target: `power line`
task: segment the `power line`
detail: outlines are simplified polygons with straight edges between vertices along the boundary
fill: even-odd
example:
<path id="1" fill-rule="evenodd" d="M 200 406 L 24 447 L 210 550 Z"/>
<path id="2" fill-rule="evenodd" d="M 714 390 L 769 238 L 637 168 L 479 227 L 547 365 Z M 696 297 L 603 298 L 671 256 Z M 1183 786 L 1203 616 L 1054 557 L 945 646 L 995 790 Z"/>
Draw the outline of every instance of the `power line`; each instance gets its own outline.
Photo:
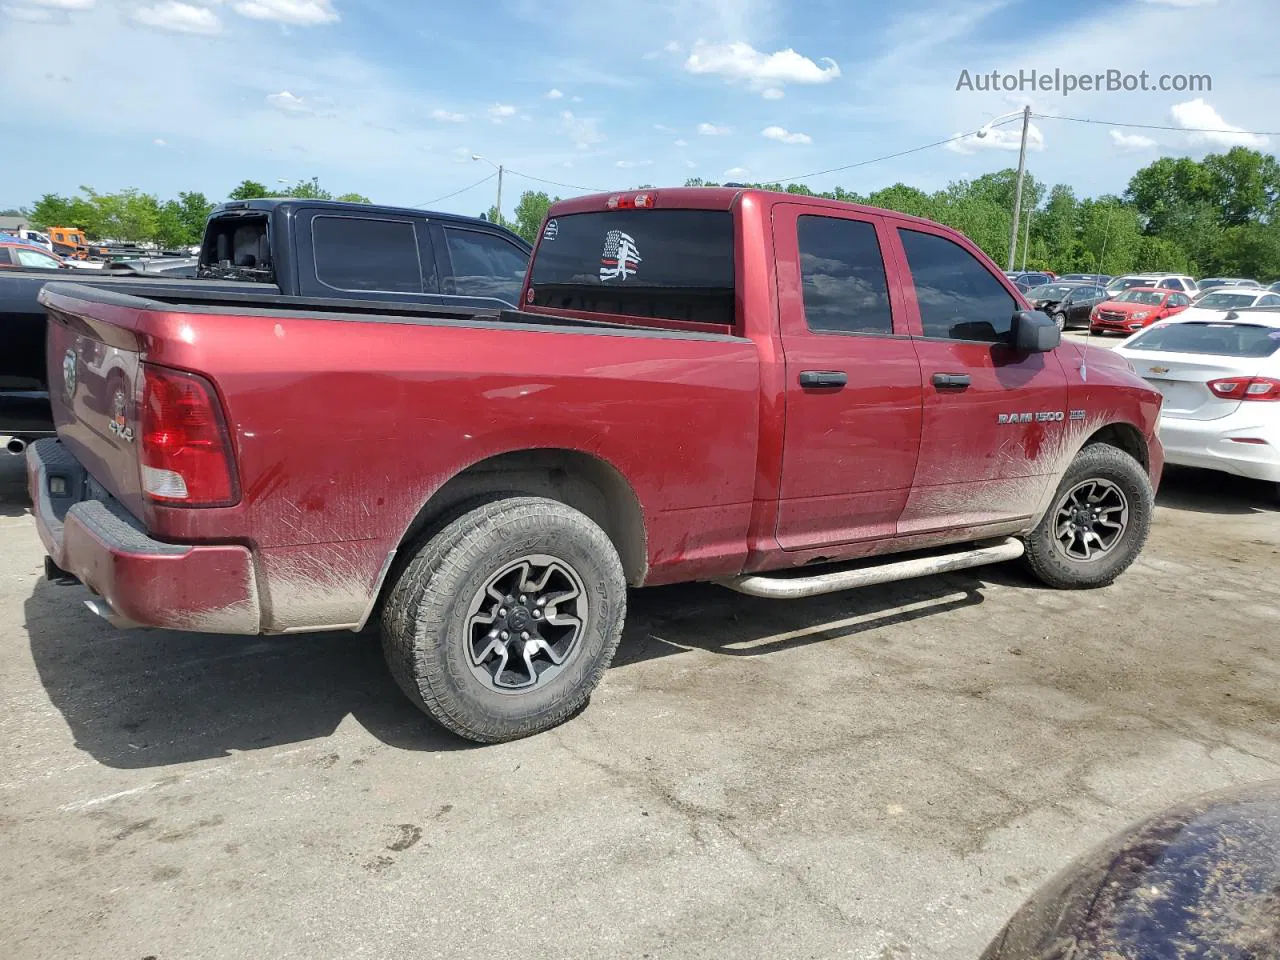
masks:
<path id="1" fill-rule="evenodd" d="M 533 176 L 507 167 L 507 172 L 529 180 L 549 185 L 570 189 L 579 190 L 588 193 L 596 193 L 609 192 L 596 188 L 560 182 Z"/>
<path id="2" fill-rule="evenodd" d="M 1120 122 L 1046 114 L 1032 113 L 1033 117 L 1041 119 L 1060 120 L 1088 124 L 1189 133 L 1209 133 L 1266 136 L 1280 136 L 1280 132 L 1274 131 L 1253 131 L 1232 129 L 1194 128 L 1175 126 Z"/>
<path id="3" fill-rule="evenodd" d="M 493 179 L 497 176 L 496 171 L 478 181 L 460 189 L 437 198 L 414 205 L 419 208 L 424 207 L 431 206 L 435 204 L 454 197 L 473 189 Z"/>
<path id="4" fill-rule="evenodd" d="M 912 154 L 969 138 L 976 135 L 978 131 L 968 132 L 909 149 L 849 164 L 787 178 L 763 181 L 771 183 L 785 183 L 803 180 L 831 173 L 840 172 Z M 995 126 L 1011 121 L 1005 120 L 991 126 Z"/>

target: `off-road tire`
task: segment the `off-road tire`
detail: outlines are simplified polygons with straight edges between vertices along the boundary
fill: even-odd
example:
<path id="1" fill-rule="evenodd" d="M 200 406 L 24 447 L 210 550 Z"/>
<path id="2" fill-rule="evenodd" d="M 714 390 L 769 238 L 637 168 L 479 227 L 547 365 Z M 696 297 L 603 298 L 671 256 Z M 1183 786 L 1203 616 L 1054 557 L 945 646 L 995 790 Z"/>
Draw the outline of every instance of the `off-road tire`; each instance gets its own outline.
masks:
<path id="1" fill-rule="evenodd" d="M 494 500 L 463 512 L 432 536 L 403 569 L 387 597 L 382 619 L 383 652 L 393 677 L 410 700 L 442 726 L 467 739 L 481 743 L 505 742 L 545 731 L 569 719 L 585 705 L 615 654 L 625 618 L 626 580 L 617 552 L 606 534 L 586 515 L 560 502 L 544 498 L 520 496 Z M 473 598 L 502 566 L 534 553 L 558 557 L 578 575 L 584 587 L 589 610 L 573 654 L 552 679 L 525 692 L 497 692 L 473 674 L 467 636 L 468 607 Z"/>
<path id="2" fill-rule="evenodd" d="M 1080 451 L 1067 470 L 1053 496 L 1048 509 L 1038 525 L 1025 539 L 1024 562 L 1034 576 L 1046 585 L 1061 589 L 1089 589 L 1109 585 L 1132 564 L 1144 546 L 1154 511 L 1154 495 L 1150 480 L 1140 463 L 1127 453 L 1109 444 L 1090 444 Z M 1098 480 L 1113 484 L 1124 494 L 1128 504 L 1127 524 L 1117 543 L 1105 555 L 1088 562 L 1068 558 L 1060 548 L 1055 536 L 1058 509 L 1070 491 L 1089 480 Z"/>

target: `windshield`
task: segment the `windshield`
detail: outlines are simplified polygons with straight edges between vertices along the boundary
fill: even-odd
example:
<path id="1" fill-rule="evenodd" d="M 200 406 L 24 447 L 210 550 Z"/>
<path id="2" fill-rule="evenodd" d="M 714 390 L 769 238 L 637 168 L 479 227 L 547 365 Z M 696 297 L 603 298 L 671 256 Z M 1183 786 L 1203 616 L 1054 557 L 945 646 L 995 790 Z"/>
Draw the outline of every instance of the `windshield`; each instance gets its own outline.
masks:
<path id="1" fill-rule="evenodd" d="M 1253 324 L 1200 322 L 1188 321 L 1160 325 L 1150 328 L 1125 344 L 1125 350 L 1156 351 L 1248 358 L 1264 358 L 1275 354 L 1280 347 L 1280 328 Z"/>
<path id="2" fill-rule="evenodd" d="M 1229 309 L 1252 306 L 1257 294 L 1225 293 L 1215 292 L 1207 295 L 1200 299 L 1196 305 L 1200 308 L 1215 309 Z"/>
<path id="3" fill-rule="evenodd" d="M 1116 302 L 1135 303 L 1155 306 L 1160 304 L 1163 299 L 1163 295 L 1157 292 L 1152 291 L 1130 290 L 1115 298 Z"/>
<path id="4" fill-rule="evenodd" d="M 1069 285 L 1051 284 L 1045 284 L 1032 288 L 1025 293 L 1029 300 L 1060 300 L 1066 297 L 1075 287 Z"/>
<path id="5" fill-rule="evenodd" d="M 1149 278 L 1134 278 L 1122 278 L 1115 280 L 1108 284 L 1108 290 L 1112 292 L 1118 292 L 1137 287 L 1143 287 L 1152 285 L 1153 281 Z"/>

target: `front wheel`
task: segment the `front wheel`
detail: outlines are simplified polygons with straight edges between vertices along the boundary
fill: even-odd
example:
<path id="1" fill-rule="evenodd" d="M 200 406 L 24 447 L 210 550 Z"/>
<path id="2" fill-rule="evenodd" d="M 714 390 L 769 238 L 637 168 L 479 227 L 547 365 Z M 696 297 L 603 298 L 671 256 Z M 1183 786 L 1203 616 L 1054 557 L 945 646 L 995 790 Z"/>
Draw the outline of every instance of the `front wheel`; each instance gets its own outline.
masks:
<path id="1" fill-rule="evenodd" d="M 1062 312 L 1059 312 L 1054 314 L 1052 318 L 1060 331 L 1065 331 L 1067 319 L 1066 314 Z"/>
<path id="2" fill-rule="evenodd" d="M 1154 494 L 1147 473 L 1131 455 L 1107 444 L 1093 444 L 1082 449 L 1064 475 L 1048 511 L 1026 541 L 1025 561 L 1033 574 L 1048 586 L 1065 589 L 1098 588 L 1111 583 L 1135 561 L 1147 538 L 1154 509 Z"/>
<path id="3" fill-rule="evenodd" d="M 590 518 L 560 502 L 536 497 L 512 497 L 482 505 L 458 517 L 424 545 L 402 573 L 389 596 L 383 616 L 383 649 L 392 674 L 406 695 L 438 723 L 465 738 L 482 743 L 504 742 L 541 732 L 561 723 L 583 707 L 602 677 L 618 645 L 625 615 L 626 581 L 618 555 L 607 535 Z"/>

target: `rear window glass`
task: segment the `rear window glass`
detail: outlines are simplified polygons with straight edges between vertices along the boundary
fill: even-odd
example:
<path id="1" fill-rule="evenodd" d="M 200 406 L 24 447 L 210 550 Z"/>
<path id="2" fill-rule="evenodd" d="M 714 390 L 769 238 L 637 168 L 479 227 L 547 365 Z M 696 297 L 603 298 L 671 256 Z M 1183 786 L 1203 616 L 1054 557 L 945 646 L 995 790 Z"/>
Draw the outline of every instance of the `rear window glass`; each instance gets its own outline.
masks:
<path id="1" fill-rule="evenodd" d="M 313 219 L 312 234 L 317 279 L 325 285 L 341 290 L 411 293 L 421 293 L 423 289 L 420 261 L 414 225 L 409 221 L 333 216 L 318 216 Z"/>
<path id="2" fill-rule="evenodd" d="M 532 267 L 530 282 L 535 305 L 569 310 L 728 325 L 735 323 L 735 285 L 733 219 L 728 211 L 672 210 L 624 210 L 561 216 L 547 222 Z"/>
<path id="3" fill-rule="evenodd" d="M 1150 328 L 1124 345 L 1127 350 L 1172 352 L 1248 358 L 1268 357 L 1280 350 L 1280 327 L 1233 323 L 1177 322 Z"/>

